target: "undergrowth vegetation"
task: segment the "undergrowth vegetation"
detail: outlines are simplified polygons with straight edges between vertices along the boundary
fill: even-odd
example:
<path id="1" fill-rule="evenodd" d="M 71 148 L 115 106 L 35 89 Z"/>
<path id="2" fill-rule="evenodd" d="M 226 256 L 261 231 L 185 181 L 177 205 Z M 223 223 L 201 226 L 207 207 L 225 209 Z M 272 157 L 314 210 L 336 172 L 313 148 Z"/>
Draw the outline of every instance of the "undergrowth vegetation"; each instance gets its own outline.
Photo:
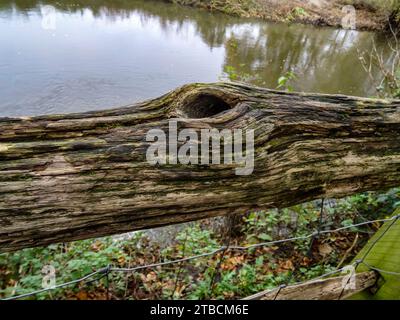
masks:
<path id="1" fill-rule="evenodd" d="M 121 236 L 79 241 L 21 250 L 13 253 L 0 254 L 0 297 L 8 297 L 31 292 L 42 288 L 49 265 L 55 272 L 56 284 L 70 282 L 110 265 L 121 268 L 129 268 L 189 257 L 214 251 L 228 244 L 232 246 L 246 246 L 271 241 L 308 236 L 316 231 L 332 230 L 372 220 L 390 217 L 400 204 L 400 187 L 384 193 L 367 192 L 338 200 L 326 199 L 321 212 L 321 200 L 285 209 L 251 212 L 241 217 L 234 227 L 229 223 L 221 223 L 221 218 L 189 223 L 175 229 L 172 238 L 164 239 L 160 232 L 159 240 L 147 232 L 137 232 Z M 26 299 L 237 299 L 278 286 L 311 279 L 337 269 L 350 262 L 382 224 L 375 223 L 331 233 L 324 233 L 316 237 L 270 245 L 260 246 L 245 250 L 226 249 L 212 255 L 178 263 L 146 268 L 127 273 L 110 273 L 108 279 L 101 276 L 93 281 L 83 281 L 67 287 L 38 294 Z M 296 83 L 296 73 L 290 70 L 277 79 L 277 89 L 294 91 Z M 248 82 L 252 77 L 226 65 L 221 78 L 230 80 Z"/>
<path id="2" fill-rule="evenodd" d="M 252 17 L 259 16 L 261 11 L 260 2 L 256 0 L 172 0 L 170 1 L 178 4 L 187 5 L 205 8 L 214 11 L 219 11 L 227 14 L 239 16 L 244 17 Z"/>
<path id="3" fill-rule="evenodd" d="M 357 17 L 357 28 L 365 30 L 378 30 L 382 31 L 387 26 L 388 16 L 392 22 L 399 21 L 399 14 L 400 0 L 355 0 L 307 1 L 297 0 L 285 1 L 261 0 L 166 0 L 169 2 L 201 8 L 236 16 L 245 17 L 260 18 L 268 20 L 289 23 L 303 23 L 321 26 L 329 26 L 342 27 L 341 23 L 343 16 L 342 8 L 346 5 L 353 5 L 358 12 Z"/>
<path id="4" fill-rule="evenodd" d="M 387 13 L 390 13 L 396 11 L 400 8 L 400 1 L 396 0 L 342 0 L 343 4 L 347 4 L 352 5 L 356 7 L 356 9 L 362 8 L 366 8 L 372 11 L 383 11 Z"/>
<path id="5" fill-rule="evenodd" d="M 89 283 L 82 282 L 68 287 L 39 294 L 30 299 L 127 299 L 216 299 L 239 298 L 284 284 L 306 280 L 327 273 L 349 262 L 362 247 L 370 236 L 380 227 L 379 223 L 338 232 L 324 234 L 312 241 L 302 240 L 244 250 L 225 250 L 211 256 L 169 265 L 139 270 L 131 273 L 110 273 L 108 295 L 105 278 Z M 213 219 L 186 224 L 177 233 L 171 245 L 163 246 L 163 240 L 155 241 L 145 232 L 137 232 L 121 237 L 109 237 L 21 250 L 17 252 L 0 254 L 0 297 L 26 293 L 42 288 L 44 266 L 50 265 L 55 268 L 56 284 L 68 282 L 110 265 L 117 267 L 132 267 L 187 257 L 213 251 L 226 244 L 229 232 L 221 232 L 221 227 L 216 227 Z M 268 241 L 308 235 L 317 230 L 330 230 L 378 218 L 389 217 L 400 203 L 400 189 L 394 189 L 385 194 L 365 193 L 339 200 L 326 200 L 321 218 L 320 200 L 286 209 L 251 212 L 240 220 L 241 231 L 231 238 L 230 244 L 243 246 Z"/>
<path id="6" fill-rule="evenodd" d="M 315 201 L 285 209 L 251 212 L 243 216 L 239 222 L 240 230 L 233 235 L 227 224 L 216 223 L 216 219 L 189 223 L 177 229 L 171 245 L 164 246 L 165 239 L 154 240 L 145 232 L 135 232 L 122 237 L 109 237 L 58 244 L 43 247 L 26 249 L 11 253 L 0 254 L 0 298 L 31 292 L 42 288 L 44 276 L 43 271 L 46 265 L 55 269 L 56 284 L 72 281 L 109 265 L 122 268 L 141 266 L 188 257 L 214 251 L 227 244 L 237 246 L 246 246 L 263 242 L 310 235 L 317 230 L 331 230 L 372 220 L 390 217 L 400 203 L 400 187 L 385 193 L 364 193 L 338 200 L 327 199 L 321 212 L 321 201 Z M 281 285 L 311 279 L 336 269 L 350 262 L 379 227 L 379 223 L 357 227 L 353 227 L 339 232 L 322 234 L 312 240 L 299 240 L 244 250 L 229 249 L 210 256 L 174 264 L 142 269 L 131 273 L 111 273 L 109 279 L 103 278 L 90 282 L 85 282 L 39 294 L 28 299 L 207 299 L 229 299 L 240 298 Z M 193 1 L 177 0 L 173 2 L 188 4 L 199 3 L 204 6 L 222 7 L 229 13 L 241 15 L 258 9 L 254 0 L 232 1 Z M 226 66 L 221 77 L 234 81 L 250 81 L 252 75 L 242 73 L 231 66 Z M 289 70 L 277 80 L 277 88 L 293 92 L 296 74 Z M 382 1 L 350 0 L 346 3 L 358 6 L 368 6 L 373 10 L 386 10 L 390 7 Z M 392 96 L 400 96 L 397 83 L 399 75 L 397 67 L 394 75 L 385 76 L 383 84 L 389 83 L 391 90 L 387 91 Z M 370 65 L 379 61 L 372 55 L 370 60 L 359 58 L 368 72 Z M 303 8 L 295 8 L 290 19 L 308 14 Z M 398 12 L 399 6 L 398 1 L 391 1 L 391 12 Z M 396 75 L 396 87 L 390 80 Z"/>

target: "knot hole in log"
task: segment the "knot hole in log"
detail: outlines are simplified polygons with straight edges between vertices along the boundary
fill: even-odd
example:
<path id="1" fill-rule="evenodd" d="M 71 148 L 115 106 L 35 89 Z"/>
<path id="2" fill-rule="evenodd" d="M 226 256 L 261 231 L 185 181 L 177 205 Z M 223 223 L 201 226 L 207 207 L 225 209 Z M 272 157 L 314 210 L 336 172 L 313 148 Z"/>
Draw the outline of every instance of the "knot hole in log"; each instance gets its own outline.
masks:
<path id="1" fill-rule="evenodd" d="M 216 115 L 220 114 L 226 111 L 233 109 L 234 106 L 215 95 L 206 93 L 202 93 L 186 98 L 182 103 L 181 107 L 179 108 L 182 115 L 188 118 L 197 119 L 212 117 Z"/>

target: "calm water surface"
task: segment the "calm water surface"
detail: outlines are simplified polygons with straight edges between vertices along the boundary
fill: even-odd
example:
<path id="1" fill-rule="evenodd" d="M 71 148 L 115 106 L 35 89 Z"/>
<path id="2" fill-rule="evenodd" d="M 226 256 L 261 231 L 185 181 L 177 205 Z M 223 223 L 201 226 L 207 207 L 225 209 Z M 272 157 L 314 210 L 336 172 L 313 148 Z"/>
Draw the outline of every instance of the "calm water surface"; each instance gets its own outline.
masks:
<path id="1" fill-rule="evenodd" d="M 160 2 L 128 0 L 110 1 L 106 0 L 78 1 L 0 1 L 0 116 L 31 115 L 85 111 L 129 104 L 136 101 L 158 96 L 178 86 L 191 82 L 211 82 L 228 77 L 223 70 L 232 69 L 241 74 L 247 74 L 250 82 L 272 88 L 276 87 L 277 79 L 288 70 L 294 70 L 298 78 L 294 84 L 295 90 L 367 96 L 374 93 L 374 87 L 359 63 L 357 50 L 370 50 L 374 39 L 388 61 L 390 61 L 389 49 L 385 41 L 373 33 L 339 30 L 328 28 L 318 29 L 310 26 L 275 24 L 262 21 L 240 19 Z"/>

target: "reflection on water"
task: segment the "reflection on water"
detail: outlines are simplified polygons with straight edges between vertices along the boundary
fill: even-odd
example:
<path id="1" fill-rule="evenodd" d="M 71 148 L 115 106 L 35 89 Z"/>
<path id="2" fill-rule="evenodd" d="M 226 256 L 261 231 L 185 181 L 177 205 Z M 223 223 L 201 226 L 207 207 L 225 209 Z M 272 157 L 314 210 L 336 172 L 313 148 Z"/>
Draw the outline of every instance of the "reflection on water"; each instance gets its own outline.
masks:
<path id="1" fill-rule="evenodd" d="M 384 40 L 371 33 L 330 29 L 318 29 L 308 26 L 275 24 L 252 20 L 245 20 L 159 2 L 128 0 L 56 1 L 48 0 L 42 1 L 28 0 L 8 1 L 0 0 L 0 116 L 26 115 L 82 111 L 117 106 L 160 95 L 180 85 L 191 82 L 211 82 L 220 79 L 226 66 L 230 66 L 239 73 L 250 74 L 252 83 L 274 88 L 279 77 L 288 70 L 294 70 L 298 78 L 294 86 L 297 90 L 330 93 L 339 93 L 366 96 L 374 93 L 374 87 L 359 63 L 357 50 L 370 50 L 373 38 L 389 61 L 390 53 Z M 55 12 L 47 22 L 48 12 Z"/>

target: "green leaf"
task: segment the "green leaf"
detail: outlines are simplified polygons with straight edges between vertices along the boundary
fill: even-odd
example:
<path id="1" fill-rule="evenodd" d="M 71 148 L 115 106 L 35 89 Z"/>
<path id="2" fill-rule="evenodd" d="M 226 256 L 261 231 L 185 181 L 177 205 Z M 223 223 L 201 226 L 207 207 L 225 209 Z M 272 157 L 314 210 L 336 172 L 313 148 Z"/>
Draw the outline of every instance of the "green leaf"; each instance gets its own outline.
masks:
<path id="1" fill-rule="evenodd" d="M 273 238 L 269 235 L 265 233 L 262 233 L 257 236 L 257 237 L 262 240 L 265 241 L 271 241 L 272 239 Z"/>

